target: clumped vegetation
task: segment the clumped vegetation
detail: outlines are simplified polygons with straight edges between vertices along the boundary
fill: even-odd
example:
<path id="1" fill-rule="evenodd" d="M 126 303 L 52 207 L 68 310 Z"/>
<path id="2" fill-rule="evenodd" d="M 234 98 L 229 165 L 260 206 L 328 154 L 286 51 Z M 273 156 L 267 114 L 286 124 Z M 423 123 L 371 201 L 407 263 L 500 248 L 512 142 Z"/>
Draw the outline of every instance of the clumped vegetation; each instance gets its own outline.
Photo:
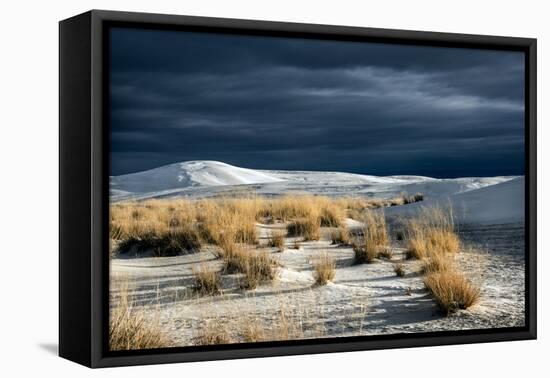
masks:
<path id="1" fill-rule="evenodd" d="M 205 323 L 205 325 L 200 328 L 197 336 L 194 341 L 196 345 L 214 345 L 229 344 L 234 342 L 226 325 L 216 322 L 209 321 Z"/>
<path id="2" fill-rule="evenodd" d="M 244 267 L 244 275 L 239 286 L 244 289 L 254 289 L 262 283 L 265 282 L 270 282 L 274 280 L 276 273 L 275 262 L 270 258 L 268 254 L 265 252 L 253 252 L 248 254 Z"/>
<path id="3" fill-rule="evenodd" d="M 428 274 L 424 278 L 425 286 L 434 298 L 441 310 L 447 314 L 454 312 L 460 309 L 466 309 L 478 302 L 480 295 L 480 289 L 469 282 L 461 273 L 454 271 L 442 271 Z"/>
<path id="4" fill-rule="evenodd" d="M 389 200 L 389 206 L 395 206 L 404 205 L 417 202 L 423 201 L 424 197 L 422 193 L 417 193 L 413 195 L 409 195 L 406 193 L 402 193 L 400 196 L 393 198 Z"/>
<path id="5" fill-rule="evenodd" d="M 454 267 L 451 256 L 444 254 L 435 254 L 427 258 L 426 258 L 422 265 L 421 269 L 421 273 L 426 274 L 448 271 L 454 269 Z"/>
<path id="6" fill-rule="evenodd" d="M 196 200 L 179 199 L 169 200 L 153 200 L 119 203 L 112 205 L 110 209 L 110 236 L 116 249 L 112 251 L 114 255 L 119 252 L 139 252 L 151 250 L 156 256 L 169 256 L 199 251 L 204 243 L 221 245 L 228 240 L 238 243 L 255 245 L 258 243 L 257 222 L 286 222 L 289 236 L 301 236 L 306 240 L 319 240 L 321 227 L 339 227 L 339 244 L 349 244 L 349 236 L 345 230 L 344 221 L 347 216 L 361 221 L 369 210 L 422 199 L 422 195 L 400 196 L 401 200 L 393 199 L 386 200 L 344 197 L 333 199 L 324 196 L 304 195 L 289 195 L 271 199 L 253 196 L 241 198 L 220 198 Z M 280 239 L 273 242 L 280 243 Z"/>
<path id="7" fill-rule="evenodd" d="M 349 245 L 351 239 L 349 230 L 344 226 L 340 226 L 337 230 L 334 230 L 331 234 L 331 240 L 332 244 L 345 245 Z"/>
<path id="8" fill-rule="evenodd" d="M 353 243 L 352 245 L 354 253 L 354 264 L 372 263 L 375 259 L 379 257 L 380 250 L 378 246 L 365 242 L 364 244 Z"/>
<path id="9" fill-rule="evenodd" d="M 151 319 L 147 318 L 144 311 L 134 306 L 131 302 L 126 288 L 123 288 L 117 298 L 117 306 L 111 309 L 109 325 L 109 349 L 114 350 L 155 349 L 154 348 L 170 347 L 171 343 L 170 339 L 162 332 L 160 321 L 158 317 Z"/>
<path id="10" fill-rule="evenodd" d="M 440 208 L 423 209 L 420 216 L 410 221 L 408 225 L 407 256 L 410 258 L 423 259 L 441 253 L 451 253 L 458 252 L 460 248 L 460 240 L 454 229 L 454 223 L 452 210 L 446 211 Z"/>
<path id="11" fill-rule="evenodd" d="M 267 340 L 265 331 L 263 327 L 256 322 L 247 321 L 243 323 L 243 327 L 242 336 L 245 342 L 258 342 Z"/>
<path id="12" fill-rule="evenodd" d="M 310 241 L 319 240 L 321 235 L 320 230 L 320 222 L 318 218 L 313 216 L 308 216 L 310 217 L 297 219 L 290 222 L 287 226 L 287 231 L 288 235 L 292 237 L 299 236 L 303 237 L 304 241 Z"/>
<path id="13" fill-rule="evenodd" d="M 326 285 L 330 281 L 334 279 L 336 271 L 336 265 L 335 260 L 326 253 L 324 253 L 313 262 L 314 270 L 314 277 L 316 285 Z"/>
<path id="14" fill-rule="evenodd" d="M 400 277 L 404 277 L 405 275 L 405 269 L 404 264 L 400 263 L 395 263 L 393 266 L 394 271 L 397 276 Z"/>
<path id="15" fill-rule="evenodd" d="M 393 256 L 393 250 L 389 247 L 388 247 L 381 249 L 381 251 L 379 253 L 379 258 L 383 258 L 389 260 L 391 260 Z"/>
<path id="16" fill-rule="evenodd" d="M 281 232 L 272 232 L 269 237 L 268 240 L 268 246 L 276 248 L 281 252 L 284 250 L 285 240 L 285 235 Z"/>
<path id="17" fill-rule="evenodd" d="M 366 211 L 362 219 L 364 226 L 362 231 L 363 235 L 362 239 L 353 243 L 353 248 L 355 255 L 354 259 L 356 264 L 367 263 L 371 263 L 376 259 L 380 257 L 382 253 L 388 250 L 388 236 L 384 213 L 380 211 Z"/>
<path id="18" fill-rule="evenodd" d="M 480 295 L 480 288 L 467 280 L 454 261 L 454 257 L 461 247 L 460 239 L 455 231 L 452 209 L 430 208 L 422 211 L 418 217 L 408 222 L 407 249 L 407 257 L 422 260 L 421 273 L 425 275 L 424 280 L 425 286 L 434 298 L 439 308 L 447 315 L 461 309 L 466 309 L 478 302 Z"/>
<path id="19" fill-rule="evenodd" d="M 342 208 L 346 209 L 347 215 L 349 217 L 356 220 L 361 220 L 365 211 L 368 210 L 378 209 L 386 207 L 402 205 L 422 201 L 425 197 L 420 193 L 409 195 L 403 192 L 400 196 L 388 199 L 380 199 L 374 198 L 370 199 L 359 197 L 345 197 L 336 200 L 336 203 Z"/>
<path id="20" fill-rule="evenodd" d="M 270 257 L 268 253 L 264 251 L 260 252 L 248 249 L 241 244 L 237 244 L 231 241 L 223 243 L 220 255 L 224 263 L 222 271 L 229 274 L 240 273 L 244 275 L 240 280 L 240 287 L 246 289 L 253 289 L 264 282 L 269 282 L 273 281 L 276 275 L 276 262 Z"/>
<path id="21" fill-rule="evenodd" d="M 340 207 L 335 203 L 323 196 L 324 199 L 318 203 L 319 219 L 321 227 L 339 227 L 343 225 L 344 221 L 346 215 L 345 210 Z"/>
<path id="22" fill-rule="evenodd" d="M 195 280 L 194 286 L 194 290 L 198 293 L 205 295 L 213 295 L 221 293 L 221 280 L 219 272 L 207 267 L 203 264 L 201 264 L 198 269 L 193 269 L 194 280 Z"/>

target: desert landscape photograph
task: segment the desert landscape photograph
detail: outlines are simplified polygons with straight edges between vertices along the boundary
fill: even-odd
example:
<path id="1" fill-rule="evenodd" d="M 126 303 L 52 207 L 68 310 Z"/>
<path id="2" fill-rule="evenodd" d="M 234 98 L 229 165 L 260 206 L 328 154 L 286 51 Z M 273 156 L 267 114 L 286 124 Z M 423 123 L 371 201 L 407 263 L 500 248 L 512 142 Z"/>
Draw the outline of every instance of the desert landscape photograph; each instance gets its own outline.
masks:
<path id="1" fill-rule="evenodd" d="M 109 293 L 109 349 L 115 351 L 230 344 L 523 327 L 525 323 L 525 225 L 524 56 L 520 52 L 327 40 L 120 28 L 110 30 L 110 64 Z"/>

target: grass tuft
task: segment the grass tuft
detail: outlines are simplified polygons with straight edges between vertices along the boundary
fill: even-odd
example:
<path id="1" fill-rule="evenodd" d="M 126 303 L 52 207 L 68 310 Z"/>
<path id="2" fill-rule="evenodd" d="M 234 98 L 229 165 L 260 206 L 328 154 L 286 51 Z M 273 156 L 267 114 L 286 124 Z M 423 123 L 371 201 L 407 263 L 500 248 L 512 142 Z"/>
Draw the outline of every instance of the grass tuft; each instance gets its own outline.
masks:
<path id="1" fill-rule="evenodd" d="M 216 345 L 229 344 L 234 342 L 226 326 L 215 322 L 210 321 L 205 323 L 205 325 L 200 328 L 197 336 L 194 341 L 196 345 Z"/>
<path id="2" fill-rule="evenodd" d="M 283 233 L 281 232 L 271 232 L 271 233 L 268 239 L 268 246 L 277 248 L 280 253 L 284 250 L 285 242 L 285 237 Z"/>
<path id="3" fill-rule="evenodd" d="M 405 275 L 405 269 L 404 264 L 400 263 L 395 263 L 393 266 L 394 271 L 397 276 L 400 277 L 404 277 Z"/>
<path id="4" fill-rule="evenodd" d="M 326 253 L 323 253 L 314 263 L 314 274 L 315 283 L 320 286 L 325 285 L 330 281 L 334 279 L 336 271 L 336 265 L 335 260 Z"/>
<path id="5" fill-rule="evenodd" d="M 167 336 L 162 332 L 162 328 L 158 317 L 154 319 L 148 319 L 145 315 L 144 311 L 133 306 L 128 297 L 127 289 L 123 289 L 117 302 L 117 306 L 111 309 L 109 325 L 109 346 L 110 350 L 126 350 L 149 349 L 168 347 L 172 344 Z"/>
<path id="6" fill-rule="evenodd" d="M 348 229 L 344 226 L 340 226 L 337 230 L 334 230 L 331 234 L 331 238 L 332 244 L 345 245 L 349 245 L 350 243 L 350 233 Z"/>
<path id="7" fill-rule="evenodd" d="M 441 310 L 447 315 L 460 309 L 466 309 L 477 303 L 480 297 L 480 289 L 472 284 L 465 278 L 463 274 L 453 271 L 441 271 L 443 272 L 431 273 L 425 276 L 424 281 L 425 286 L 432 295 Z"/>
<path id="8" fill-rule="evenodd" d="M 274 262 L 265 251 L 260 253 L 252 252 L 248 254 L 244 263 L 244 276 L 240 283 L 240 288 L 250 290 L 255 288 L 264 282 L 270 282 L 274 280 L 276 274 L 276 270 Z"/>
<path id="9" fill-rule="evenodd" d="M 310 217 L 297 219 L 290 222 L 287 226 L 287 231 L 289 236 L 293 237 L 297 236 L 301 236 L 306 241 L 320 240 L 320 222 L 318 218 L 314 216 L 308 216 Z"/>
<path id="10" fill-rule="evenodd" d="M 207 267 L 202 263 L 198 269 L 193 268 L 193 273 L 195 281 L 194 286 L 194 290 L 198 293 L 204 295 L 215 295 L 221 293 L 221 280 L 219 272 Z"/>
<path id="11" fill-rule="evenodd" d="M 460 240 L 454 229 L 454 222 L 451 208 L 447 211 L 440 208 L 424 208 L 419 217 L 409 221 L 407 257 L 409 258 L 424 259 L 437 254 L 454 253 L 459 251 L 460 247 Z"/>

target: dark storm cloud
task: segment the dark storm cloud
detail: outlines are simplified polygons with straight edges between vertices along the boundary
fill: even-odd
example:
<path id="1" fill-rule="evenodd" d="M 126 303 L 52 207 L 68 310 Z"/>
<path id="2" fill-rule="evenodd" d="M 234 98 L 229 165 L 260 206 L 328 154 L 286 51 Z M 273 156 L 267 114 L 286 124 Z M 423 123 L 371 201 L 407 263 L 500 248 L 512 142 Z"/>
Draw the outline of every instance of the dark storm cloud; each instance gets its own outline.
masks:
<path id="1" fill-rule="evenodd" d="M 112 175 L 142 170 L 177 161 L 194 160 L 219 160 L 246 168 L 332 170 L 377 174 L 419 174 L 442 177 L 480 175 L 523 174 L 523 55 L 515 52 L 492 51 L 242 36 L 116 29 L 112 31 L 111 82 Z"/>

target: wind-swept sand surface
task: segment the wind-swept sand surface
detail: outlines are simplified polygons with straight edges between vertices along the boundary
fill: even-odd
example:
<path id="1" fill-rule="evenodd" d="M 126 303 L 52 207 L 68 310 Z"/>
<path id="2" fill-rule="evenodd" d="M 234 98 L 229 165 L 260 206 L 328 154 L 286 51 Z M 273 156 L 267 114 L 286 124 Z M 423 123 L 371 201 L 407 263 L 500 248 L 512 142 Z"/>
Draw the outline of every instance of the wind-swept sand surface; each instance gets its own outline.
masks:
<path id="1" fill-rule="evenodd" d="M 199 253 L 173 257 L 123 258 L 113 259 L 111 263 L 111 282 L 112 304 L 116 306 L 117 294 L 123 286 L 138 306 L 142 306 L 152 317 L 159 317 L 163 330 L 173 338 L 175 345 L 192 345 L 200 329 L 212 321 L 237 334 L 251 322 L 267 330 L 274 329 L 284 322 L 292 325 L 293 333 L 290 337 L 304 338 L 454 330 L 522 326 L 524 322 L 524 277 L 523 224 L 509 224 L 494 226 L 474 226 L 462 228 L 461 235 L 467 244 L 478 248 L 467 248 L 458 255 L 459 262 L 471 279 L 481 285 L 481 301 L 471 308 L 446 317 L 437 310 L 435 303 L 424 287 L 418 260 L 405 260 L 403 246 L 397 241 L 392 241 L 394 254 L 391 260 L 380 259 L 371 264 L 353 265 L 353 252 L 351 248 L 332 245 L 327 236 L 329 229 L 324 230 L 324 238 L 318 241 L 300 242 L 300 249 L 294 249 L 294 238 L 286 238 L 284 252 L 277 252 L 272 247 L 271 254 L 280 264 L 275 282 L 250 291 L 239 289 L 238 275 L 223 275 L 223 294 L 214 296 L 199 296 L 193 292 L 193 268 L 201 263 L 213 266 L 221 266 L 208 246 Z M 337 266 L 335 279 L 326 286 L 315 286 L 310 263 L 324 251 L 335 258 Z M 282 224 L 258 225 L 261 243 L 265 244 L 270 231 L 283 227 Z M 395 262 L 403 263 L 406 273 L 404 277 L 397 277 L 393 268 Z M 350 228 L 357 224 L 348 219 Z"/>

